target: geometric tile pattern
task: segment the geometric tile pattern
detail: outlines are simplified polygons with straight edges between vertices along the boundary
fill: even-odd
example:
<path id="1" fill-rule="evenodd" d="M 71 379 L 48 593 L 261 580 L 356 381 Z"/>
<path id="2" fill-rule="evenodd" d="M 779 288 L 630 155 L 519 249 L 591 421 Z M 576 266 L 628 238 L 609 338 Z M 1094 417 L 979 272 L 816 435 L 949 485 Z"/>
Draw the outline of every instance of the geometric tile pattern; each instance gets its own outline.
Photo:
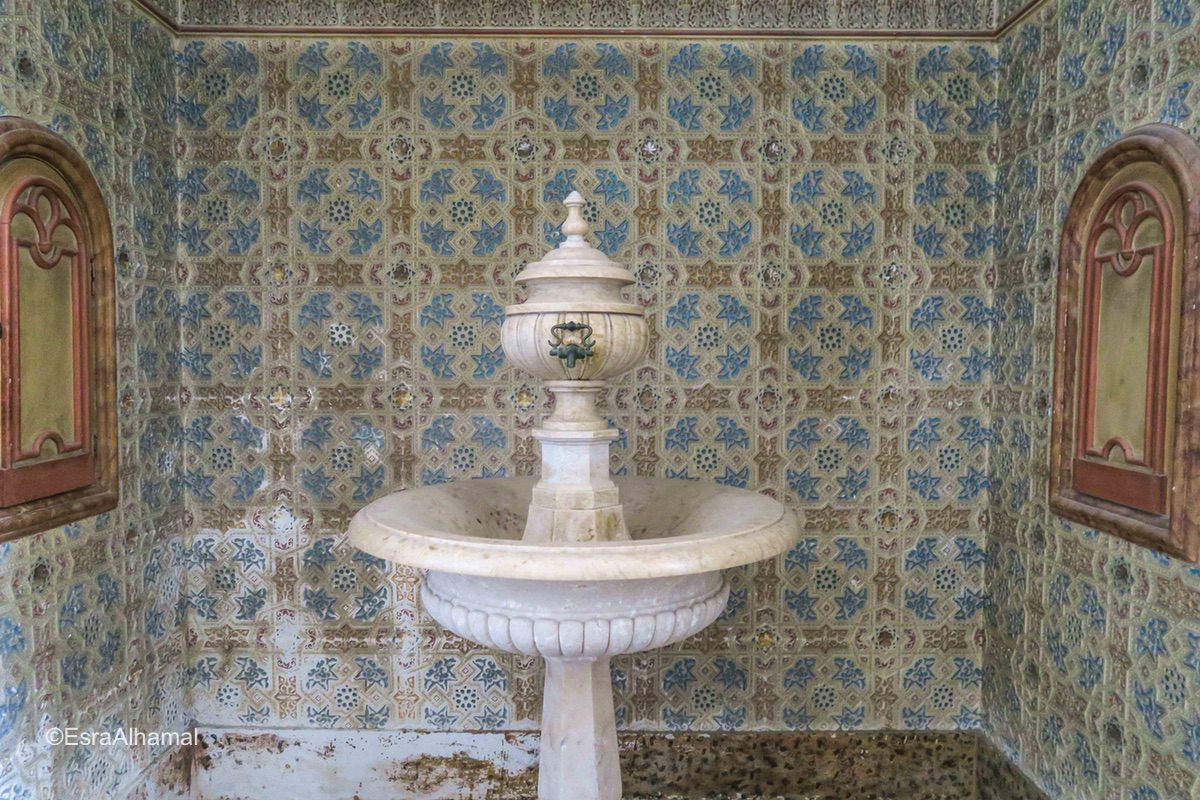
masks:
<path id="1" fill-rule="evenodd" d="M 193 711 L 204 724 L 455 729 L 533 728 L 539 693 L 537 661 L 471 648 L 419 612 L 413 574 L 349 548 L 343 532 L 354 509 L 394 488 L 487 476 L 532 474 L 538 458 L 529 430 L 548 406 L 543 390 L 505 361 L 498 341 L 504 306 L 519 297 L 511 276 L 560 240 L 561 199 L 578 187 L 599 248 L 633 267 L 653 338 L 649 359 L 605 394 L 604 411 L 620 431 L 611 466 L 616 474 L 702 479 L 767 491 L 803 512 L 805 539 L 785 559 L 739 572 L 729 612 L 709 631 L 676 647 L 615 662 L 620 722 L 628 728 L 694 730 L 975 727 L 979 725 L 987 446 L 994 434 L 982 400 L 991 373 L 988 265 L 993 251 L 995 62 L 983 46 L 607 39 L 187 40 L 178 50 L 181 377 L 188 402 L 183 434 L 184 486 L 195 529 L 187 554 L 188 672 Z"/>
<path id="2" fill-rule="evenodd" d="M 987 631 L 984 704 L 995 740 L 1054 796 L 1159 800 L 1198 796 L 1200 781 L 1200 569 L 1064 521 L 1048 513 L 1049 393 L 1052 387 L 1055 286 L 1060 226 L 1074 191 L 1088 165 L 1121 133 L 1148 122 L 1167 122 L 1200 136 L 1200 41 L 1195 0 L 1127 4 L 1066 0 L 1045 5 L 1004 38 L 997 55 L 1002 65 L 1000 100 L 1009 110 L 1000 129 L 999 204 L 994 306 L 1005 314 L 994 334 L 993 426 L 997 434 L 992 444 Z"/>

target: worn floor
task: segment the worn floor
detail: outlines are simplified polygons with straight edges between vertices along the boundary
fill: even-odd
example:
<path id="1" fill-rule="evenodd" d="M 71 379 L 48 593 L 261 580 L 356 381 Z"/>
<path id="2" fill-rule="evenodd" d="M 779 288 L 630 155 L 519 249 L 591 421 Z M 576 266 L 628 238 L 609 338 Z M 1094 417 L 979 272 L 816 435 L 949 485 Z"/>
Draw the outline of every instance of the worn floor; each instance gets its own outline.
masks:
<path id="1" fill-rule="evenodd" d="M 985 740 L 974 732 L 807 732 L 702 734 L 696 733 L 624 733 L 620 740 L 625 800 L 1046 800 L 1043 796 Z M 257 736 L 216 732 L 203 736 L 193 766 L 189 796 L 196 800 L 272 800 L 281 793 L 320 783 L 326 798 L 408 800 L 536 800 L 536 734 L 507 734 L 500 745 L 487 752 L 471 752 L 448 735 L 411 733 L 382 740 L 294 740 L 282 733 Z M 278 776 L 267 784 L 262 776 Z"/>

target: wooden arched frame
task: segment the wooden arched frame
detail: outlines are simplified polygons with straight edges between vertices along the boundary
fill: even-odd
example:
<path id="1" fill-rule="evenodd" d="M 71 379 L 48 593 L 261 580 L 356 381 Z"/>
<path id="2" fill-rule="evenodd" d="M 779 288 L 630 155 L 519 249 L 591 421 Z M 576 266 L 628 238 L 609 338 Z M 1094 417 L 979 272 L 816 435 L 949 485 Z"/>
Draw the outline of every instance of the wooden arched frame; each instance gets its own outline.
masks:
<path id="1" fill-rule="evenodd" d="M 118 497 L 116 388 L 115 289 L 111 222 L 98 184 L 81 155 L 54 132 L 25 119 L 0 116 L 0 325 L 0 395 L 4 400 L 0 415 L 0 541 L 42 531 L 115 508 Z M 23 425 L 21 385 L 36 386 L 37 358 L 22 364 L 22 345 L 50 338 L 33 336 L 28 329 L 21 339 L 21 269 L 27 278 L 35 272 L 59 270 L 70 334 L 50 345 L 58 352 L 69 348 L 69 359 L 57 363 L 68 377 L 71 404 L 60 425 Z"/>
<path id="2" fill-rule="evenodd" d="M 1059 516 L 1192 561 L 1200 561 L 1200 417 L 1195 405 L 1200 399 L 1200 146 L 1182 130 L 1155 123 L 1135 129 L 1105 150 L 1088 170 L 1074 195 L 1064 224 L 1058 272 L 1055 386 L 1051 450 L 1050 505 Z M 1143 269 L 1144 318 L 1120 331 L 1127 341 L 1138 340 L 1133 360 L 1114 359 L 1099 352 L 1103 326 L 1114 321 L 1102 319 L 1101 282 L 1134 277 Z M 1098 376 L 1105 374 L 1109 385 L 1128 383 L 1133 389 L 1123 404 L 1110 398 L 1108 412 L 1124 418 L 1122 423 L 1097 424 L 1105 398 Z M 1139 229 L 1152 232 L 1139 240 Z M 1122 373 L 1122 365 L 1136 364 Z"/>

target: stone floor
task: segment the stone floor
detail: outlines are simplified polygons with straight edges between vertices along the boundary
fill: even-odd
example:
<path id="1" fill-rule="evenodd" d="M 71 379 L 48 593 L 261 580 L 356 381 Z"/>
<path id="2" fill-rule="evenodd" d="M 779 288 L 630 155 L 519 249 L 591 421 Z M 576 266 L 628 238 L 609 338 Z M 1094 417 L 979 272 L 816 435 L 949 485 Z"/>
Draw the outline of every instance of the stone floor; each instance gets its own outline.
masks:
<path id="1" fill-rule="evenodd" d="M 623 753 L 626 797 L 732 800 L 739 797 L 802 799 L 831 798 L 854 800 L 883 797 L 928 800 L 947 797 L 962 800 L 975 797 L 977 741 L 974 735 L 886 733 L 781 733 L 777 734 L 651 735 L 637 737 L 635 745 Z"/>
<path id="2" fill-rule="evenodd" d="M 1048 800 L 982 736 L 974 732 L 876 732 L 772 732 L 711 734 L 650 732 L 620 734 L 624 800 Z M 213 733 L 203 736 L 191 763 L 190 797 L 200 800 L 267 800 L 321 785 L 324 797 L 374 800 L 536 800 L 538 737 L 533 733 L 491 734 L 497 741 L 480 751 L 469 736 L 411 732 L 384 735 L 379 741 L 329 732 L 329 742 L 280 733 Z"/>
<path id="3" fill-rule="evenodd" d="M 1044 796 L 989 743 L 974 733 L 928 732 L 796 733 L 696 734 L 628 734 L 621 737 L 625 800 L 1046 800 Z"/>

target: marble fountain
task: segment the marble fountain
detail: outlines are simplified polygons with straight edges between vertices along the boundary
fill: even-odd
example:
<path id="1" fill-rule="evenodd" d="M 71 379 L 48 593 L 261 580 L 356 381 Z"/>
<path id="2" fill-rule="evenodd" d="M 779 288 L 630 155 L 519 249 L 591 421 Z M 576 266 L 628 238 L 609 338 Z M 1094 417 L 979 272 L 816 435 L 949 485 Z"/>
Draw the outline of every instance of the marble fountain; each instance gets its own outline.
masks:
<path id="1" fill-rule="evenodd" d="M 622 298 L 622 288 L 635 282 L 630 272 L 587 243 L 581 196 L 575 191 L 565 201 L 568 211 L 560 246 L 516 276 L 528 289 L 526 302 L 507 307 L 501 340 L 507 360 L 543 381 L 555 400 L 553 411 L 532 434 L 541 444 L 541 477 L 472 480 L 395 492 L 366 506 L 351 520 L 350 542 L 371 555 L 426 570 L 420 598 L 426 611 L 446 629 L 486 647 L 541 657 L 546 661 L 538 800 L 619 800 L 621 784 L 609 663 L 613 656 L 658 648 L 686 639 L 712 623 L 725 608 L 730 588 L 723 571 L 787 552 L 799 535 L 797 518 L 777 501 L 751 491 L 695 481 L 640 478 L 613 481 L 609 474 L 609 443 L 619 435 L 596 411 L 596 400 L 608 381 L 641 363 L 650 337 L 641 307 Z"/>

